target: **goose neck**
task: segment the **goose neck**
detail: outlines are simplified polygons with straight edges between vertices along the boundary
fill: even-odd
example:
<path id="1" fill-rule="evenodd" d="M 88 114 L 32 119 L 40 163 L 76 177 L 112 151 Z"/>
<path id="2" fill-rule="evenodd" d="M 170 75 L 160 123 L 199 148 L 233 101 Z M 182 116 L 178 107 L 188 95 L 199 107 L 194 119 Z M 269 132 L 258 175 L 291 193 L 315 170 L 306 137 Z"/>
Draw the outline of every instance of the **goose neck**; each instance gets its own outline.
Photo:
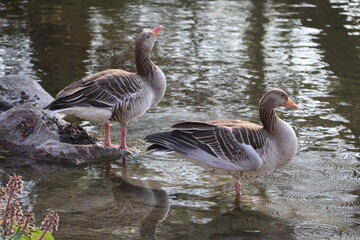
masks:
<path id="1" fill-rule="evenodd" d="M 151 56 L 150 58 L 151 52 L 152 51 L 140 50 L 136 50 L 135 57 L 137 73 L 142 76 L 151 76 L 156 69 L 156 65 L 151 61 Z"/>
<path id="2" fill-rule="evenodd" d="M 273 132 L 275 129 L 276 124 L 279 118 L 274 110 L 274 108 L 270 106 L 265 103 L 261 103 L 259 108 L 259 112 L 260 118 L 264 128 L 265 129 L 270 132 Z"/>

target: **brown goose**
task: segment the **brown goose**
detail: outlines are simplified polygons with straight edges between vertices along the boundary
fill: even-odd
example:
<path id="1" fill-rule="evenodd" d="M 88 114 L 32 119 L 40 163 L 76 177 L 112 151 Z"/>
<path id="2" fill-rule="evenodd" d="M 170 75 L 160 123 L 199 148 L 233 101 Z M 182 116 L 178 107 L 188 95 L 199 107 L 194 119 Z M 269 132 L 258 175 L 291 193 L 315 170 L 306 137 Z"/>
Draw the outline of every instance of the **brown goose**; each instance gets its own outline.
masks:
<path id="1" fill-rule="evenodd" d="M 133 150 L 127 147 L 126 138 L 127 133 L 126 128 L 128 123 L 144 114 L 148 109 L 156 106 L 164 96 L 166 88 L 166 80 L 162 70 L 157 67 L 151 60 L 150 55 L 156 39 L 163 26 L 159 26 L 150 31 L 145 31 L 137 35 L 135 46 L 135 57 L 137 73 L 133 73 L 117 69 L 112 69 L 93 74 L 69 85 L 59 92 L 53 102 L 49 104 L 46 108 L 54 111 L 72 115 L 99 124 L 104 124 L 105 130 L 105 146 L 115 147 L 111 142 L 109 121 L 119 122 L 121 127 L 121 140 L 120 149 Z"/>
<path id="2" fill-rule="evenodd" d="M 272 89 L 264 94 L 259 104 L 259 113 L 263 126 L 258 125 L 250 122 L 238 120 L 218 120 L 206 122 L 200 122 L 188 121 L 172 125 L 173 131 L 153 134 L 145 137 L 147 141 L 153 143 L 148 149 L 153 151 L 154 154 L 171 153 L 176 153 L 185 157 L 189 160 L 207 170 L 216 174 L 229 175 L 233 176 L 236 193 L 235 204 L 240 203 L 240 196 L 241 186 L 239 181 L 243 179 L 254 179 L 285 165 L 294 157 L 297 149 L 297 137 L 292 127 L 287 123 L 278 117 L 274 109 L 281 106 L 289 108 L 299 108 L 289 97 L 287 93 L 280 89 Z"/>

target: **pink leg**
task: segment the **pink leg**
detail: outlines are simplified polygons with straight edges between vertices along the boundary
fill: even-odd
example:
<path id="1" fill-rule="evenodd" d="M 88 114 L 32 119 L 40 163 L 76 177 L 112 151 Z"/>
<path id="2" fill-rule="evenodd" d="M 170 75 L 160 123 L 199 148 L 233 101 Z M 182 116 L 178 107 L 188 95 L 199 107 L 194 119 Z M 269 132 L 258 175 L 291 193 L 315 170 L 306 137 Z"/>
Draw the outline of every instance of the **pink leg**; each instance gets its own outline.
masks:
<path id="1" fill-rule="evenodd" d="M 127 147 L 126 139 L 127 135 L 127 131 L 126 127 L 121 127 L 121 144 L 119 148 L 120 149 L 126 150 L 129 151 L 137 151 L 137 149 L 133 148 L 131 148 Z"/>
<path id="2" fill-rule="evenodd" d="M 127 131 L 126 127 L 121 127 L 121 144 L 119 148 L 122 149 L 126 150 L 127 149 L 127 145 L 126 140 Z"/>
<path id="3" fill-rule="evenodd" d="M 234 185 L 236 193 L 235 201 L 235 205 L 239 205 L 241 201 L 241 186 L 240 182 L 238 178 L 234 178 Z"/>
<path id="4" fill-rule="evenodd" d="M 105 147 L 111 147 L 116 148 L 116 146 L 111 143 L 110 132 L 110 127 L 109 123 L 105 123 L 104 125 L 105 131 Z"/>

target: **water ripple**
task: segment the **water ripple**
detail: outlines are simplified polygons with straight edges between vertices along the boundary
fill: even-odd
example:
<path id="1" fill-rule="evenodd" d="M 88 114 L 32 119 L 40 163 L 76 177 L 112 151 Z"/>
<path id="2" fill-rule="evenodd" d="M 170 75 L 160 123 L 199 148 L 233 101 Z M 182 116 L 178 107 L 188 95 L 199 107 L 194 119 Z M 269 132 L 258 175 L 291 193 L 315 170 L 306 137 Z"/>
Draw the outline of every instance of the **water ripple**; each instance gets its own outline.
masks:
<path id="1" fill-rule="evenodd" d="M 317 239 L 315 238 L 320 237 L 323 239 L 339 239 L 341 236 L 341 231 L 335 226 L 324 224 L 313 222 L 306 222 L 294 228 L 294 231 L 295 235 L 302 238 L 306 237 L 310 239 Z"/>

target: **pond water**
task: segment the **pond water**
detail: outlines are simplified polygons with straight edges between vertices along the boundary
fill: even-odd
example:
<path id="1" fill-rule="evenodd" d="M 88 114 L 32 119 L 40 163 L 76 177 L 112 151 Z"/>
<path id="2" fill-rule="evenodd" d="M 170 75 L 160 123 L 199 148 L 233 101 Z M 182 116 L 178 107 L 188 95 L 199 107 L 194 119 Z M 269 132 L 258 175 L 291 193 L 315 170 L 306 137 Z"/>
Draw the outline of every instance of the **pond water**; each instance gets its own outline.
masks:
<path id="1" fill-rule="evenodd" d="M 89 74 L 109 68 L 119 68 L 135 72 L 134 55 L 134 38 L 139 31 L 163 25 L 151 58 L 166 74 L 168 86 L 166 95 L 158 107 L 147 112 L 143 117 L 129 125 L 129 145 L 141 150 L 128 157 L 127 176 L 123 172 L 121 161 L 112 162 L 111 174 L 106 174 L 103 164 L 73 169 L 58 169 L 52 166 L 36 165 L 20 169 L 3 169 L 1 176 L 2 186 L 7 182 L 6 174 L 13 171 L 24 176 L 26 190 L 21 200 L 24 206 L 34 211 L 39 221 L 50 208 L 60 214 L 60 228 L 54 235 L 58 239 L 137 239 L 141 238 L 172 239 L 355 239 L 360 236 L 360 0 L 344 0 L 196 1 L 129 1 L 107 0 L 79 1 L 13 0 L 0 2 L 0 75 L 25 74 L 38 81 L 53 96 L 65 86 Z M 170 125 L 182 120 L 240 119 L 259 123 L 257 105 L 263 93 L 272 86 L 284 89 L 299 106 L 298 110 L 278 109 L 279 115 L 293 126 L 298 136 L 299 148 L 295 159 L 286 166 L 255 181 L 242 183 L 244 200 L 240 208 L 233 209 L 234 191 L 230 177 L 213 175 L 185 160 L 172 156 L 154 156 L 145 152 L 148 145 L 143 139 L 147 134 L 168 130 Z M 100 139 L 104 137 L 102 127 L 83 121 L 75 120 Z M 120 129 L 115 123 L 112 127 L 114 142 L 118 142 Z"/>

